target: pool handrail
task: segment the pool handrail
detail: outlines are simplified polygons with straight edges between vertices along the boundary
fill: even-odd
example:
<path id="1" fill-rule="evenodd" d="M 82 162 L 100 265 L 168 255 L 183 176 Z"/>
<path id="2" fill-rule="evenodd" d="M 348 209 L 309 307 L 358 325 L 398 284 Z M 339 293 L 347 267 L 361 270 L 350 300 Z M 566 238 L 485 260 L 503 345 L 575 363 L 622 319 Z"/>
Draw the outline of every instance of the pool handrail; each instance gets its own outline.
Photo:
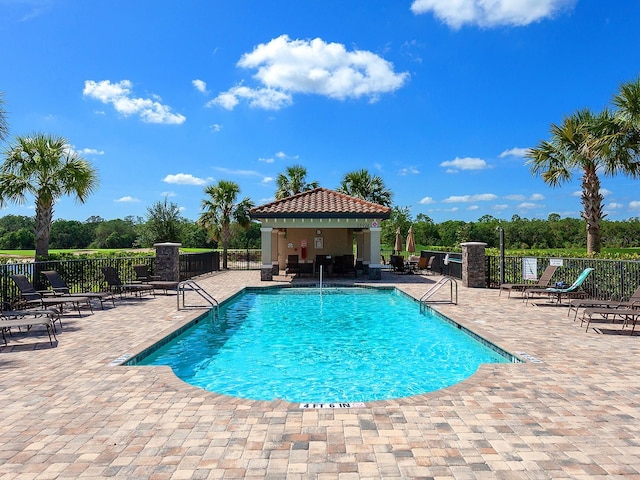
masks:
<path id="1" fill-rule="evenodd" d="M 177 290 L 177 310 L 193 308 L 208 308 L 215 311 L 214 312 L 217 317 L 219 306 L 219 302 L 208 292 L 199 285 L 196 281 L 189 279 L 178 283 Z M 208 305 L 187 305 L 185 301 L 185 292 L 188 290 L 197 293 L 200 297 L 206 301 Z M 182 301 L 182 309 L 181 306 L 181 299 Z"/>
<path id="2" fill-rule="evenodd" d="M 429 299 L 441 288 L 448 283 L 450 284 L 450 303 L 457 305 L 458 301 L 458 286 L 457 281 L 453 277 L 445 276 L 440 279 L 434 284 L 420 297 L 419 301 L 421 309 L 430 301 L 435 302 L 435 301 Z"/>

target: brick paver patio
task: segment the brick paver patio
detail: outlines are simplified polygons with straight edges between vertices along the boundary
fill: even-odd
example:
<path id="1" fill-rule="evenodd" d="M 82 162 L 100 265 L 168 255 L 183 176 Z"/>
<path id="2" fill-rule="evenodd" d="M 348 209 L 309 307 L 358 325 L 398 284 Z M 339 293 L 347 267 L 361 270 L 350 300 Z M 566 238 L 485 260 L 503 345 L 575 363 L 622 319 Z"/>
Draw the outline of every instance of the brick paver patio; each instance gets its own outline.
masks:
<path id="1" fill-rule="evenodd" d="M 640 478 L 640 339 L 619 324 L 597 323 L 598 331 L 585 332 L 563 306 L 525 305 L 518 299 L 499 297 L 496 290 L 459 288 L 459 305 L 438 304 L 434 308 L 512 352 L 521 352 L 532 362 L 484 366 L 466 382 L 444 390 L 405 399 L 366 403 L 364 408 L 333 410 L 301 410 L 298 404 L 241 400 L 206 392 L 180 382 L 167 367 L 124 367 L 115 365 L 117 358 L 140 351 L 200 312 L 177 311 L 175 295 L 123 299 L 116 306 L 81 317 L 65 316 L 57 347 L 51 348 L 46 335 L 14 334 L 7 347 L 0 347 L 0 479 L 106 478 L 151 479 L 227 478 L 356 479 L 396 478 L 477 479 Z M 247 285 L 262 285 L 259 271 L 220 273 L 197 281 L 221 301 Z M 420 297 L 438 277 L 386 274 L 376 284 L 394 283 L 408 293 Z M 286 277 L 277 277 L 273 285 L 291 281 Z"/>

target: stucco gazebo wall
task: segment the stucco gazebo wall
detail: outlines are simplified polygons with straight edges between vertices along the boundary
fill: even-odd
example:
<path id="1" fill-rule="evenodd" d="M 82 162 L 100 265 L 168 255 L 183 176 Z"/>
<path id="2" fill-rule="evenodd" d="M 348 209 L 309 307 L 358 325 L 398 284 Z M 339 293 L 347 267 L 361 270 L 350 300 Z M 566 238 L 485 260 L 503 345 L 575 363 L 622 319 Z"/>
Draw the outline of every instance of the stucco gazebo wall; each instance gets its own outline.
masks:
<path id="1" fill-rule="evenodd" d="M 299 261 L 305 263 L 310 263 L 315 261 L 316 255 L 340 255 L 351 254 L 353 251 L 353 237 L 351 229 L 326 228 L 322 229 L 320 235 L 315 232 L 320 229 L 312 228 L 287 228 L 286 232 L 281 230 L 278 236 L 278 263 L 281 270 L 285 268 L 288 255 L 298 255 Z M 322 238 L 322 244 L 323 248 L 316 248 L 315 238 Z M 302 245 L 302 241 L 306 241 L 306 255 L 303 259 Z"/>

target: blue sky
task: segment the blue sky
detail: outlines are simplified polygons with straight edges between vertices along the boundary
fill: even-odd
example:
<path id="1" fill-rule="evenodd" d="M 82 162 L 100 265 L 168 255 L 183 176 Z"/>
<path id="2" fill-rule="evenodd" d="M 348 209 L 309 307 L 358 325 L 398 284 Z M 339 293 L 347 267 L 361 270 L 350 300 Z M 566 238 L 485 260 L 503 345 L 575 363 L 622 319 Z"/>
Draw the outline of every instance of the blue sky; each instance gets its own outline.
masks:
<path id="1" fill-rule="evenodd" d="M 548 136 L 550 124 L 581 108 L 604 109 L 620 85 L 640 75 L 640 0 L 427 0 L 276 2 L 249 0 L 186 1 L 142 0 L 0 0 L 0 91 L 4 91 L 12 137 L 38 132 L 60 135 L 99 171 L 100 188 L 82 205 L 67 197 L 56 204 L 55 218 L 83 220 L 95 214 L 107 219 L 146 215 L 147 207 L 166 198 L 180 206 L 186 218 L 197 219 L 205 186 L 222 179 L 236 181 L 257 206 L 273 199 L 276 176 L 292 164 L 305 166 L 309 180 L 334 190 L 347 172 L 364 168 L 384 179 L 396 205 L 409 208 L 412 214 L 426 213 L 438 223 L 449 219 L 474 221 L 486 214 L 509 220 L 514 214 L 529 218 L 545 218 L 551 213 L 579 217 L 580 173 L 572 183 L 552 189 L 530 173 L 522 154 Z M 609 219 L 621 220 L 640 215 L 640 181 L 621 177 L 601 179 Z M 31 203 L 5 208 L 3 214 L 33 215 Z"/>

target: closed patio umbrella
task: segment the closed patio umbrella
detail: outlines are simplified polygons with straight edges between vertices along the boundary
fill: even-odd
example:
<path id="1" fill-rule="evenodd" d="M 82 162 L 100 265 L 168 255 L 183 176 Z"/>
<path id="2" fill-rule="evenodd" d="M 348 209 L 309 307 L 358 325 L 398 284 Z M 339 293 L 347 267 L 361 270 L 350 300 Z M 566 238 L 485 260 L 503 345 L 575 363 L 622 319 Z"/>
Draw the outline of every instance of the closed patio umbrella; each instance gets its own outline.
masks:
<path id="1" fill-rule="evenodd" d="M 402 250 L 403 238 L 400 229 L 400 227 L 398 227 L 396 233 L 396 235 L 394 247 L 396 254 L 400 253 Z"/>
<path id="2" fill-rule="evenodd" d="M 414 253 L 416 250 L 414 236 L 414 234 L 412 226 L 411 226 L 409 230 L 406 242 L 406 248 L 407 252 L 412 253 Z"/>

